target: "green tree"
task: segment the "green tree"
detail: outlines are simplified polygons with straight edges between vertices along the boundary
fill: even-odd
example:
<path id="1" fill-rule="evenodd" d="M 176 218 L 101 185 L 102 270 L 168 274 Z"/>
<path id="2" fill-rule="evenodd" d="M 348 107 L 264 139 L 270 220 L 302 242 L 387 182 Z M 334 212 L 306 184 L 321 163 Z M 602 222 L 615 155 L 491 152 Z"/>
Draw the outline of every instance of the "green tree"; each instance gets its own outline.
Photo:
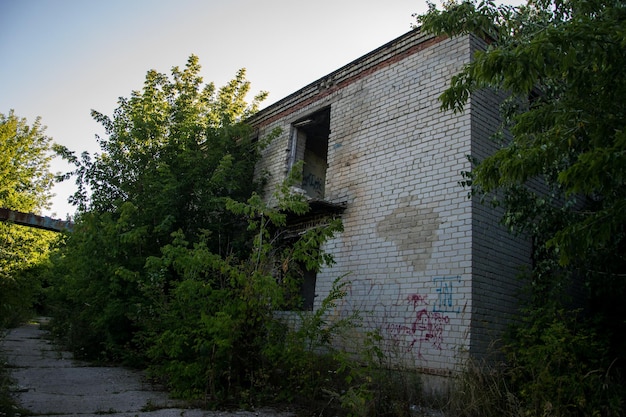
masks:
<path id="1" fill-rule="evenodd" d="M 48 207 L 54 176 L 49 170 L 52 155 L 51 140 L 45 134 L 38 118 L 31 127 L 25 119 L 18 118 L 12 110 L 8 115 L 0 114 L 0 207 L 23 212 L 38 212 Z M 0 221 L 0 327 L 11 324 L 29 314 L 37 295 L 41 279 L 32 271 L 46 259 L 49 247 L 54 238 L 54 233 L 33 229 Z"/>
<path id="2" fill-rule="evenodd" d="M 443 13 L 431 6 L 430 13 L 419 17 L 423 30 L 439 34 L 455 35 L 474 33 L 493 41 L 487 49 L 476 53 L 473 60 L 452 80 L 452 84 L 442 97 L 442 108 L 460 111 L 469 100 L 472 92 L 482 88 L 492 88 L 512 93 L 504 114 L 505 127 L 511 131 L 512 139 L 493 155 L 482 161 L 473 171 L 472 186 L 484 192 L 502 189 L 515 193 L 518 187 L 540 177 L 563 200 L 559 206 L 567 212 L 567 218 L 548 240 L 548 245 L 556 250 L 562 266 L 578 260 L 591 261 L 608 254 L 612 259 L 608 267 L 624 268 L 624 224 L 626 220 L 626 189 L 624 185 L 626 165 L 626 106 L 621 98 L 626 92 L 626 75 L 623 70 L 626 60 L 623 49 L 626 44 L 626 10 L 622 1 L 588 0 L 556 1 L 538 0 L 519 7 L 496 6 L 491 2 L 449 4 Z M 516 228 L 537 219 L 526 217 L 511 218 Z"/>
<path id="3" fill-rule="evenodd" d="M 0 207 L 26 212 L 39 212 L 43 209 L 48 208 L 54 176 L 49 170 L 52 156 L 51 147 L 51 139 L 44 134 L 45 128 L 41 126 L 39 117 L 30 127 L 27 121 L 16 116 L 12 110 L 8 115 L 0 114 Z"/>
<path id="4" fill-rule="evenodd" d="M 626 229 L 626 104 L 622 98 L 626 92 L 626 53 L 626 8 L 620 0 L 530 0 L 520 7 L 496 6 L 492 1 L 447 3 L 441 11 L 431 4 L 428 13 L 417 17 L 421 30 L 438 35 L 453 36 L 471 34 L 486 39 L 486 48 L 475 53 L 471 62 L 452 78 L 450 86 L 441 97 L 443 110 L 462 111 L 472 100 L 472 93 L 485 87 L 508 95 L 501 108 L 502 126 L 493 136 L 501 146 L 496 152 L 477 162 L 471 173 L 465 173 L 465 183 L 471 185 L 473 194 L 485 197 L 504 208 L 503 222 L 515 233 L 525 234 L 533 239 L 535 260 L 531 276 L 531 303 L 524 320 L 528 330 L 517 328 L 516 357 L 525 368 L 527 385 L 523 385 L 526 395 L 545 399 L 553 396 L 554 406 L 564 405 L 553 414 L 597 412 L 608 415 L 620 407 L 608 401 L 594 401 L 602 396 L 589 393 L 585 403 L 572 387 L 544 384 L 532 380 L 532 374 L 559 378 L 558 372 L 575 372 L 548 368 L 558 354 L 554 348 L 561 343 L 571 343 L 572 351 L 581 352 L 569 362 L 581 364 L 580 369 L 609 369 L 609 362 L 618 357 L 618 368 L 623 360 L 626 311 L 621 300 L 626 292 Z M 572 307 L 567 303 L 571 279 L 583 284 L 587 296 L 583 303 L 594 322 L 581 327 L 584 316 L 562 322 L 545 318 L 563 316 L 562 309 Z M 586 346 L 598 333 L 606 337 L 603 349 L 589 350 Z M 595 372 L 579 376 L 589 383 Z M 530 353 L 532 349 L 543 351 L 540 358 Z M 569 398 L 568 404 L 558 404 L 557 398 Z M 605 383 L 599 380 L 587 386 Z"/>
<path id="5" fill-rule="evenodd" d="M 172 68 L 171 78 L 153 70 L 148 72 L 142 90 L 132 92 L 130 98 L 121 98 L 112 118 L 92 110 L 92 116 L 104 126 L 107 136 L 97 138 L 102 152 L 93 156 L 83 153 L 79 158 L 67 149 L 56 149 L 77 167 L 66 176 L 75 176 L 78 190 L 72 200 L 80 208 L 75 231 L 68 239 L 65 251 L 57 258 L 60 272 L 65 278 L 58 282 L 68 309 L 66 319 L 75 320 L 76 338 L 84 340 L 77 347 L 92 355 L 103 353 L 118 359 L 136 350 L 129 345 L 136 331 L 142 296 L 140 286 L 148 278 L 143 268 L 147 257 L 160 255 L 161 247 L 171 243 L 173 232 L 180 231 L 195 243 L 203 235 L 212 252 L 225 254 L 246 247 L 241 233 L 246 227 L 245 220 L 225 215 L 225 198 L 244 202 L 258 186 L 252 177 L 261 144 L 242 120 L 253 112 L 266 93 L 261 93 L 249 106 L 244 99 L 251 85 L 245 78 L 245 70 L 239 71 L 234 79 L 218 90 L 211 84 L 203 85 L 198 58 L 191 55 L 184 69 Z M 165 272 L 167 282 L 177 280 L 175 269 Z"/>
<path id="6" fill-rule="evenodd" d="M 152 371 L 157 375 L 166 377 L 175 394 L 186 397 L 202 398 L 214 404 L 220 404 L 235 399 L 249 406 L 260 400 L 274 399 L 288 392 L 293 395 L 292 381 L 286 380 L 286 375 L 291 373 L 292 357 L 288 353 L 294 348 L 286 337 L 285 325 L 273 317 L 275 312 L 285 307 L 289 292 L 296 279 L 288 282 L 287 278 L 298 272 L 299 264 L 306 261 L 312 269 L 332 263 L 332 259 L 319 250 L 322 243 L 342 228 L 340 220 L 334 219 L 325 227 L 308 230 L 293 245 L 282 246 L 276 243 L 285 229 L 288 212 L 302 214 L 308 211 L 308 204 L 303 196 L 289 194 L 289 188 L 286 184 L 272 201 L 279 201 L 278 207 L 267 206 L 258 194 L 253 194 L 245 203 L 229 199 L 227 204 L 231 215 L 247 217 L 249 231 L 253 232 L 251 250 L 223 257 L 211 252 L 204 240 L 191 245 L 181 233 L 177 233 L 172 243 L 162 248 L 162 256 L 147 259 L 146 267 L 153 279 L 143 287 L 145 297 L 157 297 L 153 305 L 161 314 L 154 317 L 146 333 L 150 341 L 149 355 L 153 362 Z M 165 294 L 163 271 L 173 267 L 181 279 L 173 283 L 169 296 Z M 309 356 L 307 365 L 312 366 L 317 362 Z M 276 270 L 281 270 L 283 279 L 277 279 Z M 324 329 L 330 341 L 332 329 Z M 299 366 L 306 361 L 300 358 Z"/>

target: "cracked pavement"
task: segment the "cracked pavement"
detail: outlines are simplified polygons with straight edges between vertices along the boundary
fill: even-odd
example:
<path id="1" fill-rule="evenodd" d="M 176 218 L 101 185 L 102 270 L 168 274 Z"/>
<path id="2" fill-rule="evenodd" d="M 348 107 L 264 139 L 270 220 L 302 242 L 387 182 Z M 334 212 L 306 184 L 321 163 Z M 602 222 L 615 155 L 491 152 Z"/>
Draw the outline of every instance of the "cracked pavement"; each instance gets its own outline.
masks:
<path id="1" fill-rule="evenodd" d="M 29 415 L 44 415 L 49 417 L 70 415 L 86 417 L 108 415 L 130 417 L 175 417 L 293 417 L 293 413 L 269 410 L 225 412 L 187 408 L 183 402 L 170 399 L 168 394 L 147 381 L 140 371 L 116 367 L 94 366 L 87 362 L 75 360 L 70 353 L 61 351 L 44 337 L 46 333 L 41 327 L 41 323 L 46 319 L 37 319 L 28 324 L 8 331 L 4 337 L 0 339 L 0 354 L 6 363 L 16 384 L 11 390 L 20 406 L 29 411 Z"/>

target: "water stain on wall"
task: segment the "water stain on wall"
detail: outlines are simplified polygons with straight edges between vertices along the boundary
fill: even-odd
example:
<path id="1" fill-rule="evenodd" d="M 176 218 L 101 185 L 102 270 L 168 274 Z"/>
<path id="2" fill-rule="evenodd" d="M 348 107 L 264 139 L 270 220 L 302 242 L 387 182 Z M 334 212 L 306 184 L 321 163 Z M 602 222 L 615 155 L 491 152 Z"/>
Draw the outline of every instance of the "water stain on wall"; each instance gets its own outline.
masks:
<path id="1" fill-rule="evenodd" d="M 436 231 L 440 224 L 439 215 L 435 212 L 433 207 L 416 202 L 418 198 L 414 196 L 398 198 L 397 208 L 377 224 L 377 233 L 386 240 L 394 243 L 405 261 L 413 266 L 414 271 L 424 271 L 433 251 L 433 244 L 436 239 Z"/>

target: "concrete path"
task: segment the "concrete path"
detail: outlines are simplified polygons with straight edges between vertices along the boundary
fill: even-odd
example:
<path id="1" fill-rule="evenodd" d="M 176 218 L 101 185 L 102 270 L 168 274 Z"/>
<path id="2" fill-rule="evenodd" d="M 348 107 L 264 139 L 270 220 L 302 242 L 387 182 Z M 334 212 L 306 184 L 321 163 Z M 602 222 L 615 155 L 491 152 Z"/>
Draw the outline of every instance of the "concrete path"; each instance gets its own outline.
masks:
<path id="1" fill-rule="evenodd" d="M 206 416 L 215 417 L 294 417 L 289 413 L 280 413 L 267 410 L 256 412 L 245 412 L 227 413 L 185 408 L 184 403 L 171 400 L 166 393 L 158 390 L 144 379 L 140 372 L 116 367 L 98 367 L 73 359 L 70 353 L 61 351 L 44 338 L 45 332 L 40 327 L 40 320 L 11 330 L 0 341 L 0 355 L 7 361 L 11 374 L 17 385 L 13 390 L 19 404 L 33 415 L 44 415 L 50 417 L 72 415 L 86 417 L 108 415 L 130 417 L 202 417 Z"/>

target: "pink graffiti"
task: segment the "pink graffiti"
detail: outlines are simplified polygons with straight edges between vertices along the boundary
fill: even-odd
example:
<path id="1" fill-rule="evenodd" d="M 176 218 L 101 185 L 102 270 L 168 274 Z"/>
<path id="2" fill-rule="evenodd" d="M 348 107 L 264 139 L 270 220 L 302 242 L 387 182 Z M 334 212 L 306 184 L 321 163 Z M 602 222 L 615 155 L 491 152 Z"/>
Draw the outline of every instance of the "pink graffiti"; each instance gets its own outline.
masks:
<path id="1" fill-rule="evenodd" d="M 407 298 L 408 301 L 413 304 L 414 309 L 418 307 L 418 306 L 427 305 L 428 303 L 425 296 L 423 296 L 419 294 L 410 294 Z"/>
<path id="2" fill-rule="evenodd" d="M 437 312 L 430 312 L 425 309 L 423 309 L 417 312 L 416 318 L 411 327 L 411 333 L 415 336 L 410 346 L 409 350 L 414 348 L 415 344 L 419 342 L 418 350 L 418 354 L 421 358 L 421 350 L 422 342 L 429 342 L 435 349 L 442 350 L 442 344 L 444 340 L 443 336 L 444 326 L 450 322 L 449 317 Z"/>
<path id="3" fill-rule="evenodd" d="M 429 304 L 426 297 L 419 294 L 412 294 L 407 297 L 408 303 L 413 306 L 415 314 L 415 318 L 410 326 L 391 324 L 388 327 L 388 331 L 392 333 L 409 335 L 413 337 L 406 351 L 412 351 L 417 345 L 417 354 L 419 358 L 423 358 L 422 351 L 422 345 L 427 342 L 434 348 L 438 350 L 442 350 L 442 345 L 444 342 L 443 332 L 446 324 L 449 324 L 450 320 L 448 316 L 444 316 L 442 313 L 429 311 L 427 308 L 419 308 Z"/>

